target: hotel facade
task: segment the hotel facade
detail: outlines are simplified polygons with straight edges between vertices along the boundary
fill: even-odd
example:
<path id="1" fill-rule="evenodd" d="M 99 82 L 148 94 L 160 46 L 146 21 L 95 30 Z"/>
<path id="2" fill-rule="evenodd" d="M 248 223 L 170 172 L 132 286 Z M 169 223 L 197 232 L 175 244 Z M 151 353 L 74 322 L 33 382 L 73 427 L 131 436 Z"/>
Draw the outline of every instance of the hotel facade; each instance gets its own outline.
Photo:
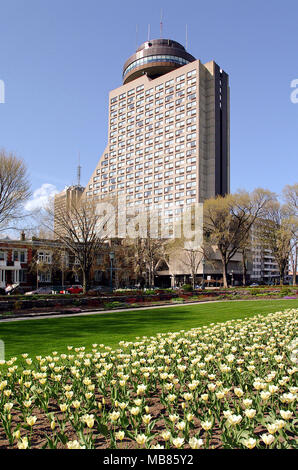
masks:
<path id="1" fill-rule="evenodd" d="M 109 93 L 109 116 L 107 145 L 85 189 L 85 196 L 99 201 L 124 201 L 127 210 L 135 213 L 154 210 L 162 213 L 163 223 L 172 228 L 186 209 L 196 203 L 203 203 L 206 199 L 229 193 L 230 189 L 230 98 L 229 75 L 213 60 L 204 64 L 186 51 L 182 45 L 170 39 L 156 39 L 143 43 L 125 63 L 123 69 L 123 84 Z M 165 280 L 161 285 L 176 285 L 178 278 L 180 283 L 189 281 L 189 270 L 181 258 L 175 256 L 159 262 L 160 270 L 159 277 Z M 211 278 L 221 279 L 222 275 L 219 261 L 218 269 L 210 266 Z M 203 274 L 203 263 L 198 272 Z M 204 271 L 209 272 L 208 265 Z"/>
<path id="2" fill-rule="evenodd" d="M 229 97 L 229 76 L 213 61 L 204 64 L 185 51 L 185 47 L 174 41 L 165 39 L 157 39 L 143 43 L 135 54 L 126 61 L 123 71 L 123 85 L 109 93 L 109 105 L 108 143 L 90 179 L 85 191 L 87 197 L 125 199 L 127 207 L 137 207 L 157 208 L 163 205 L 169 218 L 180 212 L 182 208 L 195 202 L 202 202 L 208 198 L 229 193 L 230 185 L 230 150 L 229 146 L 230 126 Z"/>

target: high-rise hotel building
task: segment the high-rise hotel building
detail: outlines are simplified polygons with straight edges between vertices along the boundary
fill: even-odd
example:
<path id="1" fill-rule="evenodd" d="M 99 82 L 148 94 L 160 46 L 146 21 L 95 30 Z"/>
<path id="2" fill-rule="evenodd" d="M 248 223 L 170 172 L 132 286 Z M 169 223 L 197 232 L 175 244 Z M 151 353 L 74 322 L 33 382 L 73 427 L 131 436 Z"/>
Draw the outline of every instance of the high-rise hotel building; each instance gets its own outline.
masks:
<path id="1" fill-rule="evenodd" d="M 213 60 L 204 64 L 188 53 L 182 45 L 172 40 L 164 39 L 156 39 L 144 43 L 126 62 L 123 69 L 123 85 L 109 93 L 109 112 L 108 143 L 85 190 L 86 196 L 101 199 L 125 198 L 127 207 L 144 208 L 163 207 L 169 219 L 182 211 L 184 207 L 196 202 L 202 202 L 208 198 L 228 193 L 230 188 L 230 147 L 229 77 Z"/>

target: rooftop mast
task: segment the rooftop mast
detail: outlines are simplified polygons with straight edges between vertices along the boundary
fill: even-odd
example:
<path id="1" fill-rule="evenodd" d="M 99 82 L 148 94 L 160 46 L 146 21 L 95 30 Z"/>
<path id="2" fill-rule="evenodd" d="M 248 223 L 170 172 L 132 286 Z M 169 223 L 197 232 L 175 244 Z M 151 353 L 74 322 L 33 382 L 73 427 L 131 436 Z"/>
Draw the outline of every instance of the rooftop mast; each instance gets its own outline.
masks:
<path id="1" fill-rule="evenodd" d="M 77 174 L 77 183 L 79 187 L 81 184 L 81 173 L 80 158 L 80 151 L 79 153 L 78 161 Z"/>
<path id="2" fill-rule="evenodd" d="M 163 36 L 163 20 L 162 22 L 163 18 L 163 10 L 161 9 L 160 25 L 160 38 L 164 37 Z"/>

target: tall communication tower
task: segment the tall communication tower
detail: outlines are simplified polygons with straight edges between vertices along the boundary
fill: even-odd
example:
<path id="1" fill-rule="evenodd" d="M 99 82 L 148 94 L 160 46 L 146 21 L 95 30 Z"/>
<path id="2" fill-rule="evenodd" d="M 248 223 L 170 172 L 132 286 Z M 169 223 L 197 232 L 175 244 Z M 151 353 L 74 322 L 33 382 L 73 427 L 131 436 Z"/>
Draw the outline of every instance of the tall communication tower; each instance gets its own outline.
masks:
<path id="1" fill-rule="evenodd" d="M 81 169 L 82 167 L 80 165 L 80 152 L 79 155 L 78 161 L 77 174 L 77 183 L 79 187 L 81 184 Z"/>

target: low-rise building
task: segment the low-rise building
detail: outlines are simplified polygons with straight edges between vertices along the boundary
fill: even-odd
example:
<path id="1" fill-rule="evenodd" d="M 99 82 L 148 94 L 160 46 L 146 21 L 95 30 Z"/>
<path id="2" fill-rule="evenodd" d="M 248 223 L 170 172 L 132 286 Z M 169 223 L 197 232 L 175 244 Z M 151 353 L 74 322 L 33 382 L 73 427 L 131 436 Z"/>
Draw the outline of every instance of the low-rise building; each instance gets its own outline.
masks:
<path id="1" fill-rule="evenodd" d="M 71 283 L 79 282 L 79 275 L 73 268 L 75 261 L 71 255 L 64 250 L 59 241 L 55 240 L 46 240 L 33 237 L 27 240 L 23 232 L 18 240 L 7 237 L 0 240 L 0 288 L 4 288 L 10 284 L 19 284 L 23 287 L 29 289 L 37 287 L 37 285 L 60 285 L 67 281 Z"/>

